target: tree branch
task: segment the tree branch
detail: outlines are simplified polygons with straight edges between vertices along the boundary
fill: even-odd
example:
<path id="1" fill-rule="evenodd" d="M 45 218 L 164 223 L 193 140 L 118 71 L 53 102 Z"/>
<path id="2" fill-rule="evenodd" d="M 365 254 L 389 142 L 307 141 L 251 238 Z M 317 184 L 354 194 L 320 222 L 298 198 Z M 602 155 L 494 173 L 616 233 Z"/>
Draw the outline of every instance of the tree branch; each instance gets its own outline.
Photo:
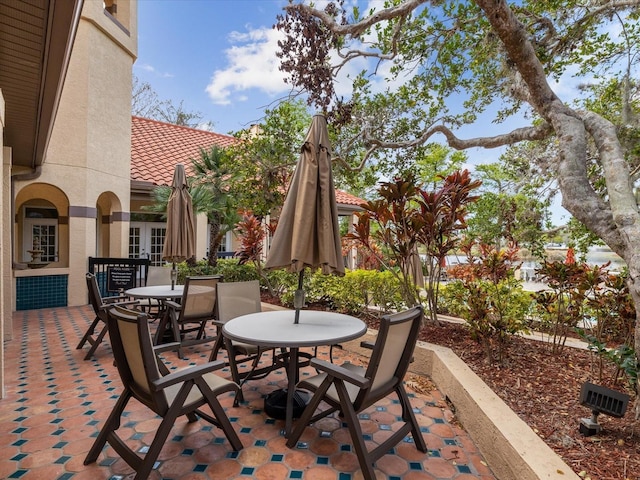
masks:
<path id="1" fill-rule="evenodd" d="M 420 136 L 412 140 L 398 142 L 382 141 L 378 139 L 368 137 L 365 131 L 364 137 L 365 143 L 373 145 L 378 149 L 383 148 L 397 149 L 414 147 L 425 144 L 435 133 L 440 133 L 444 135 L 449 146 L 458 150 L 463 150 L 476 147 L 495 148 L 502 146 L 515 144 L 521 141 L 526 141 L 541 140 L 549 137 L 553 132 L 549 124 L 545 123 L 540 125 L 515 129 L 508 133 L 490 137 L 479 137 L 468 139 L 461 139 L 454 134 L 449 128 L 443 125 L 437 125 L 427 130 Z"/>
<path id="2" fill-rule="evenodd" d="M 491 137 L 480 137 L 468 139 L 459 139 L 447 126 L 437 125 L 427 130 L 421 135 L 412 140 L 395 142 L 385 141 L 369 136 L 365 130 L 363 134 L 363 142 L 369 146 L 357 167 L 351 167 L 339 153 L 331 159 L 334 162 L 340 163 L 345 169 L 352 171 L 359 171 L 363 169 L 367 162 L 377 150 L 386 149 L 403 149 L 420 146 L 427 143 L 432 136 L 439 133 L 444 135 L 449 146 L 458 150 L 464 150 L 475 147 L 494 148 L 513 144 L 523 141 L 531 141 L 540 140 L 550 137 L 553 133 L 551 126 L 545 122 L 537 126 L 518 128 L 508 133 Z"/>
<path id="3" fill-rule="evenodd" d="M 333 16 L 324 11 L 316 9 L 307 5 L 299 4 L 290 4 L 284 7 L 284 10 L 290 13 L 296 11 L 305 13 L 318 19 L 333 33 L 340 36 L 350 36 L 353 38 L 357 38 L 364 34 L 370 27 L 382 21 L 394 19 L 398 17 L 405 17 L 410 16 L 415 9 L 421 5 L 430 2 L 427 0 L 407 0 L 398 5 L 380 10 L 376 10 L 373 14 L 364 18 L 360 22 L 349 24 L 340 24 L 336 22 Z"/>

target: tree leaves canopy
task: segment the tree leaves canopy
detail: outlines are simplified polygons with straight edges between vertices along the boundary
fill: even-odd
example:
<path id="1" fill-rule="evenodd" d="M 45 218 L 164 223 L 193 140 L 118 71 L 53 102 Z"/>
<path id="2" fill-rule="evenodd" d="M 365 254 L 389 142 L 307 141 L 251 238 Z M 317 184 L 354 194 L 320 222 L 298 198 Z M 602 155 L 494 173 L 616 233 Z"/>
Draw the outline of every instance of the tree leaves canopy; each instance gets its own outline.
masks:
<path id="1" fill-rule="evenodd" d="M 361 165 L 382 149 L 411 149 L 431 141 L 437 135 L 455 149 L 488 148 L 544 140 L 552 143 L 554 156 L 543 160 L 562 193 L 562 205 L 625 260 L 629 267 L 630 290 L 640 314 L 640 216 L 629 166 L 629 147 L 620 127 L 638 131 L 638 118 L 634 111 L 634 80 L 638 75 L 640 44 L 638 21 L 640 0 L 525 0 L 517 2 L 502 0 L 457 1 L 397 0 L 372 5 L 381 7 L 364 12 L 355 7 L 347 11 L 342 0 L 328 3 L 322 11 L 300 1 L 289 4 L 275 26 L 286 34 L 280 45 L 281 66 L 294 86 L 309 91 L 309 102 L 331 112 L 334 125 L 348 124 L 366 150 Z M 575 75 L 594 85 L 615 79 L 620 87 L 615 96 L 620 99 L 620 118 L 627 122 L 622 126 L 596 110 L 577 107 L 573 98 L 562 98 L 556 81 Z M 484 113 L 505 126 L 487 136 L 464 139 L 459 128 L 478 122 Z M 359 73 L 351 78 L 355 90 L 349 100 L 336 97 L 334 83 L 346 66 L 357 62 Z M 532 123 L 517 129 L 508 121 L 518 112 Z M 635 350 L 640 356 L 640 321 L 636 324 Z M 594 177 L 594 162 L 603 174 Z"/>

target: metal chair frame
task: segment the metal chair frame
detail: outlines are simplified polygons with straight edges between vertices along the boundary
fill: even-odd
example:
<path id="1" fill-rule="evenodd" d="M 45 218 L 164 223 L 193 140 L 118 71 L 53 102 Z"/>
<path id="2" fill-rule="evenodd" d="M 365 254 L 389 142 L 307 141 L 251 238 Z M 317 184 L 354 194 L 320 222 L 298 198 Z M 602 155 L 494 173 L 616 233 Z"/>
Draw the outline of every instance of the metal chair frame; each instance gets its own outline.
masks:
<path id="1" fill-rule="evenodd" d="M 286 352 L 276 353 L 277 347 L 261 347 L 234 341 L 224 337 L 221 330 L 225 323 L 235 317 L 247 314 L 261 312 L 260 286 L 258 280 L 240 282 L 224 282 L 219 284 L 217 292 L 218 298 L 217 302 L 218 316 L 216 322 L 219 328 L 218 337 L 210 356 L 209 360 L 216 360 L 220 350 L 224 348 L 227 352 L 227 363 L 229 367 L 234 381 L 239 384 L 241 388 L 238 392 L 234 405 L 243 400 L 242 387 L 247 380 L 254 379 L 260 379 L 276 369 L 286 367 Z M 271 363 L 263 367 L 258 367 L 263 353 L 272 351 Z M 248 372 L 239 372 L 238 365 L 251 361 L 251 366 Z"/>
<path id="2" fill-rule="evenodd" d="M 186 278 L 183 294 L 179 303 L 170 300 L 166 302 L 167 313 L 159 326 L 161 330 L 159 336 L 166 327 L 165 323 L 168 321 L 173 334 L 173 339 L 179 342 L 178 354 L 179 358 L 183 359 L 183 347 L 216 341 L 219 335 L 207 336 L 206 331 L 207 322 L 215 322 L 217 314 L 217 288 L 222 279 L 222 275 L 213 275 L 211 276 L 194 276 Z M 190 338 L 186 335 L 195 332 L 195 337 Z"/>
<path id="3" fill-rule="evenodd" d="M 221 429 L 235 451 L 242 449 L 242 444 L 217 397 L 223 394 L 236 392 L 239 388 L 238 384 L 212 373 L 226 366 L 223 362 L 209 362 L 200 365 L 169 371 L 157 354 L 178 347 L 177 343 L 153 346 L 149 328 L 148 315 L 118 307 L 108 309 L 108 323 L 115 361 L 124 389 L 87 455 L 84 461 L 85 465 L 95 462 L 107 442 L 136 472 L 135 479 L 147 479 L 178 416 L 185 415 L 190 423 L 196 421 L 199 417 Z M 135 399 L 163 418 L 144 457 L 130 448 L 118 434 L 123 413 L 131 397 Z M 205 413 L 201 408 L 207 404 L 213 414 Z"/>
<path id="4" fill-rule="evenodd" d="M 320 359 L 313 358 L 310 363 L 321 373 L 298 383 L 297 387 L 315 392 L 287 440 L 286 445 L 291 448 L 295 446 L 308 425 L 338 410 L 350 433 L 354 449 L 359 461 L 363 475 L 366 480 L 375 480 L 374 462 L 387 453 L 410 432 L 417 448 L 421 452 L 427 453 L 427 447 L 403 384 L 403 380 L 411 361 L 423 317 L 422 307 L 418 306 L 403 312 L 382 317 L 376 341 L 373 345 L 365 343 L 362 345 L 372 348 L 372 354 L 366 369 L 350 364 L 340 366 Z M 403 425 L 379 445 L 369 451 L 366 446 L 358 415 L 359 413 L 392 393 L 398 397 L 402 410 Z M 323 401 L 330 406 L 316 413 Z"/>
<path id="5" fill-rule="evenodd" d="M 131 301 L 126 296 L 108 297 L 102 298 L 96 276 L 91 273 L 86 273 L 86 280 L 89 297 L 89 301 L 96 316 L 86 331 L 76 348 L 77 349 L 82 349 L 86 342 L 90 344 L 90 348 L 84 358 L 86 360 L 90 359 L 94 354 L 108 332 L 107 321 L 107 314 L 106 309 L 110 306 L 115 304 L 124 305 L 132 305 L 137 303 L 137 301 Z"/>

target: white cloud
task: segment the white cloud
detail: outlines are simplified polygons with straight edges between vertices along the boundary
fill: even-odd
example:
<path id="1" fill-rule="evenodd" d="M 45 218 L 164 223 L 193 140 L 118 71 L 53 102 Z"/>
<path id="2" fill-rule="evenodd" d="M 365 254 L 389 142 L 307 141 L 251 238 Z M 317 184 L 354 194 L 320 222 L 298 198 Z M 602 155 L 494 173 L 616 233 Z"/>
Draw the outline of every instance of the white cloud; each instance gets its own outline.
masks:
<path id="1" fill-rule="evenodd" d="M 166 72 L 162 73 L 156 70 L 152 65 L 144 63 L 145 64 L 137 64 L 137 63 L 133 65 L 135 69 L 143 70 L 143 71 L 151 73 L 159 77 L 164 78 L 170 78 L 174 77 L 174 75 L 170 73 Z"/>
<path id="2" fill-rule="evenodd" d="M 276 56 L 278 40 L 283 39 L 283 33 L 268 27 L 253 28 L 247 25 L 245 32 L 234 31 L 229 34 L 228 39 L 232 46 L 223 52 L 228 65 L 222 69 L 215 70 L 210 81 L 205 90 L 214 104 L 226 105 L 247 100 L 247 95 L 241 93 L 253 89 L 268 94 L 271 98 L 288 93 L 292 87 L 284 82 L 285 74 L 279 70 L 280 61 Z M 372 62 L 363 59 L 351 62 L 341 70 L 336 80 L 336 90 L 338 95 L 347 98 L 352 94 L 352 79 L 363 69 L 371 68 Z M 385 75 L 376 76 L 375 82 L 379 84 L 373 91 L 380 91 L 388 85 L 385 80 Z M 366 8 L 374 6 L 380 8 L 383 4 L 378 0 L 373 0 Z M 326 1 L 317 1 L 315 7 L 323 10 Z M 381 68 L 386 70 L 391 68 L 390 61 Z M 402 83 L 406 78 L 397 82 Z"/>
<path id="3" fill-rule="evenodd" d="M 269 27 L 254 28 L 247 24 L 245 32 L 233 31 L 227 36 L 231 46 L 223 52 L 226 59 L 226 67 L 215 70 L 205 90 L 214 104 L 225 105 L 246 101 L 248 98 L 247 91 L 256 90 L 266 94 L 271 98 L 287 94 L 292 86 L 284 82 L 285 74 L 279 70 L 280 60 L 276 56 L 278 40 L 283 39 L 283 33 Z M 361 59 L 349 63 L 338 74 L 335 85 L 337 95 L 348 99 L 352 92 L 352 79 L 364 69 L 369 71 L 375 63 L 371 60 Z M 389 69 L 393 66 L 391 62 L 385 62 L 378 66 L 378 74 L 373 80 L 372 92 L 378 93 L 388 87 L 395 88 L 409 79 L 401 78 L 391 83 L 387 82 Z M 365 11 L 372 7 L 381 8 L 384 4 L 379 0 L 371 0 Z M 316 8 L 323 9 L 325 1 L 316 2 Z M 359 42 L 354 42 L 354 48 L 363 47 Z M 365 40 L 372 41 L 373 37 Z"/>
<path id="4" fill-rule="evenodd" d="M 289 90 L 289 86 L 284 81 L 284 74 L 279 69 L 279 60 L 276 56 L 277 42 L 283 35 L 279 32 L 270 28 L 263 27 L 258 29 L 250 29 L 245 33 L 234 31 L 229 36 L 229 40 L 233 45 L 224 51 L 228 65 L 225 69 L 215 70 L 212 77 L 205 90 L 214 104 L 227 105 L 235 101 L 245 101 L 247 96 L 241 93 L 256 88 L 272 97 Z"/>

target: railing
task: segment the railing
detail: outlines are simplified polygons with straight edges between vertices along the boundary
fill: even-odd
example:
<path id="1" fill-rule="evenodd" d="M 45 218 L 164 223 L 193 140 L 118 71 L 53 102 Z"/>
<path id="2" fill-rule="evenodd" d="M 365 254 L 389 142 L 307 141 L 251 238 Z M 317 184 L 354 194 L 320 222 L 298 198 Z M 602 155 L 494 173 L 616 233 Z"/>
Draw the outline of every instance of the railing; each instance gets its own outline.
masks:
<path id="1" fill-rule="evenodd" d="M 146 284 L 150 262 L 149 258 L 123 258 L 89 257 L 88 268 L 88 272 L 96 275 L 100 291 L 103 297 L 115 296 L 130 288 L 145 286 Z"/>

